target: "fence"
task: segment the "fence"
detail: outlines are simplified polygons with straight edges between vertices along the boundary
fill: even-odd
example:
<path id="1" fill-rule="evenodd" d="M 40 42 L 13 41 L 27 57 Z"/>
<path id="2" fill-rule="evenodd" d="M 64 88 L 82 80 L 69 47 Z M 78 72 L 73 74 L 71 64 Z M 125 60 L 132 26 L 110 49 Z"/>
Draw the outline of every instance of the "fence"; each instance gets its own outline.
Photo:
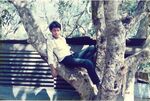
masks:
<path id="1" fill-rule="evenodd" d="M 31 45 L 27 43 L 27 40 L 1 40 L 0 43 L 0 85 L 3 86 L 24 86 L 43 87 L 50 87 L 56 89 L 70 90 L 74 90 L 74 88 L 59 76 L 55 79 L 53 79 L 51 73 L 50 69 L 48 65 L 34 49 Z M 73 47 L 75 51 L 79 50 L 79 46 L 81 49 L 83 45 L 95 45 L 96 43 L 96 41 L 91 39 L 88 37 L 80 37 L 78 38 L 68 38 L 66 39 L 68 44 L 72 45 L 72 49 Z M 145 39 L 130 39 L 126 41 L 126 44 L 128 48 L 126 52 L 125 57 L 129 56 L 136 52 L 136 51 L 140 50 L 143 45 L 145 41 Z"/>

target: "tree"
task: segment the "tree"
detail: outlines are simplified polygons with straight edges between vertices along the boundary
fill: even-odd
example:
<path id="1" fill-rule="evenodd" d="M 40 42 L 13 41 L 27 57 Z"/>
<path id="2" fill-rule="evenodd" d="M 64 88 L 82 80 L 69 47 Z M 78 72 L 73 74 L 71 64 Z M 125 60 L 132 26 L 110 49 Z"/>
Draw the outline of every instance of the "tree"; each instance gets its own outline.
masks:
<path id="1" fill-rule="evenodd" d="M 123 82 L 126 76 L 125 74 L 124 76 L 125 69 L 129 69 L 129 71 L 131 71 L 132 76 L 128 77 L 127 84 L 128 85 L 126 90 L 129 91 L 130 86 L 132 86 L 128 84 L 131 82 L 131 78 L 134 78 L 135 73 L 139 64 L 145 61 L 148 61 L 149 57 L 149 51 L 146 49 L 150 48 L 148 46 L 140 52 L 137 54 L 129 57 L 125 59 L 124 57 L 125 51 L 125 39 L 126 39 L 125 35 L 130 28 L 131 30 L 131 27 L 130 26 L 137 23 L 136 21 L 141 20 L 142 16 L 141 17 L 142 13 L 145 13 L 144 6 L 146 5 L 146 1 L 140 1 L 135 12 L 135 14 L 132 21 L 130 22 L 129 20 L 128 24 L 124 24 L 126 26 L 123 26 L 123 23 L 119 17 L 117 12 L 118 10 L 119 1 L 117 2 L 109 0 L 105 1 L 93 1 L 92 0 L 93 4 L 98 5 L 99 9 L 102 7 L 104 8 L 104 15 L 99 16 L 97 19 L 101 19 L 101 21 L 97 20 L 98 24 L 94 26 L 97 28 L 97 25 L 103 25 L 100 23 L 105 17 L 105 22 L 106 26 L 105 30 L 106 31 L 100 30 L 104 28 L 102 26 L 98 26 L 101 36 L 97 39 L 98 45 L 97 45 L 100 50 L 98 53 L 97 60 L 97 64 L 103 71 L 102 83 L 100 87 L 99 86 L 99 91 L 97 99 L 110 100 L 114 100 L 116 99 L 116 95 L 118 95 L 121 90 L 122 80 Z M 94 10 L 96 10 L 96 6 L 92 6 Z M 103 49 L 102 47 L 101 49 L 102 45 L 98 43 L 103 43 Z M 105 40 L 103 39 L 107 39 L 106 44 L 104 44 L 105 42 Z M 142 8 L 143 6 L 143 9 L 139 9 L 141 5 Z M 130 61 L 131 59 L 135 60 L 137 61 Z M 93 22 L 95 21 L 94 17 L 96 16 L 93 17 Z M 134 96 L 135 95 L 132 95 L 132 99 Z M 146 57 L 144 54 L 148 55 Z M 134 64 L 132 62 L 137 63 L 133 65 Z M 126 97 L 125 95 L 125 99 L 126 101 Z M 125 18 L 126 20 L 128 19 L 126 18 Z M 127 23 L 127 22 L 123 22 L 125 23 Z M 103 35 L 104 38 L 102 38 Z M 98 58 L 98 57 L 102 57 L 100 58 Z M 141 61 L 138 60 L 142 59 L 141 60 Z M 134 91 L 129 92 L 130 93 Z M 143 55 L 144 55 L 144 56 L 140 56 Z M 101 62 L 104 61 L 106 62 Z M 134 66 L 134 70 L 133 68 Z"/>
<path id="2" fill-rule="evenodd" d="M 29 37 L 28 41 L 39 53 L 43 58 L 46 62 L 47 61 L 46 44 L 46 40 L 37 24 L 36 23 L 33 17 L 31 12 L 27 7 L 26 1 L 25 0 L 19 1 L 15 0 L 17 1 L 8 1 L 12 3 L 16 8 L 21 19 L 25 29 Z M 60 76 L 63 78 L 75 88 L 79 93 L 83 99 L 91 99 L 95 94 L 94 95 L 94 90 L 91 84 L 87 74 L 85 71 L 77 70 L 76 69 L 73 71 L 68 69 L 61 65 L 62 66 L 58 66 L 58 71 Z"/>
<path id="3" fill-rule="evenodd" d="M 134 74 L 137 69 L 137 65 L 141 63 L 146 62 L 150 58 L 149 41 L 150 38 L 148 37 L 144 48 L 139 52 L 129 57 L 125 58 L 124 59 L 125 49 L 126 35 L 127 31 L 131 28 L 131 25 L 135 24 L 137 20 L 139 20 L 142 18 L 140 16 L 143 14 L 147 15 L 146 11 L 142 9 L 139 10 L 139 6 L 145 6 L 145 5 L 147 1 L 139 1 L 138 11 L 127 24 L 122 22 L 123 18 L 119 17 L 118 13 L 118 9 L 120 2 L 112 1 L 113 0 L 109 0 L 105 1 L 91 1 L 92 3 L 92 11 L 93 15 L 92 16 L 93 24 L 94 24 L 97 36 L 97 45 L 98 49 L 97 54 L 97 66 L 102 83 L 98 89 L 99 90 L 96 99 L 111 100 L 115 100 L 117 95 L 121 92 L 121 87 L 125 77 L 126 77 L 126 71 L 127 69 L 131 71 L 131 73 Z M 21 19 L 25 29 L 29 37 L 28 41 L 39 53 L 47 62 L 46 44 L 46 40 L 33 17 L 31 12 L 27 7 L 26 1 L 24 0 L 9 0 L 9 2 L 13 4 L 18 12 L 19 15 Z M 62 65 L 59 65 L 58 68 L 59 75 L 62 77 L 69 83 L 78 91 L 82 98 L 88 100 L 93 99 L 94 95 L 95 96 L 93 87 L 92 86 L 87 74 L 84 70 L 76 69 L 73 72 Z M 130 78 L 133 78 L 133 75 L 128 79 L 127 80 L 127 86 L 129 82 L 130 82 Z M 101 15 L 99 11 L 104 11 Z M 128 85 L 127 88 L 128 90 Z"/>

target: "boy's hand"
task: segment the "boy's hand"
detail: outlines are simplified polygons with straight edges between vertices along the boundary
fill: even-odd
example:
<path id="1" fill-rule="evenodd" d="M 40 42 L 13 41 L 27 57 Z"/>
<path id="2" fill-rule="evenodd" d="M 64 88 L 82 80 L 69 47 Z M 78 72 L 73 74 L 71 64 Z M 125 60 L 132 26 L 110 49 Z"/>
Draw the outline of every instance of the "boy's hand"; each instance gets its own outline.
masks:
<path id="1" fill-rule="evenodd" d="M 58 72 L 55 68 L 51 68 L 51 72 L 53 77 L 57 77 L 58 73 Z"/>

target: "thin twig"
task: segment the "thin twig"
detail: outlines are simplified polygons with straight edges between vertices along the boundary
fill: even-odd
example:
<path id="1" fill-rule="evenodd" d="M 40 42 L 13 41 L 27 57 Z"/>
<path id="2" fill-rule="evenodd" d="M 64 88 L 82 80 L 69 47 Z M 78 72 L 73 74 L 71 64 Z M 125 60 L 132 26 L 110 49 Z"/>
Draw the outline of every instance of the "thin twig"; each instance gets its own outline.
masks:
<path id="1" fill-rule="evenodd" d="M 85 12 L 89 2 L 88 0 L 87 2 L 84 10 L 77 15 L 74 16 L 78 16 L 79 14 L 79 16 L 75 23 L 76 23 L 73 29 L 69 35 L 67 35 L 67 37 L 71 36 L 75 30 L 77 27 L 78 29 L 79 21 L 80 19 Z"/>

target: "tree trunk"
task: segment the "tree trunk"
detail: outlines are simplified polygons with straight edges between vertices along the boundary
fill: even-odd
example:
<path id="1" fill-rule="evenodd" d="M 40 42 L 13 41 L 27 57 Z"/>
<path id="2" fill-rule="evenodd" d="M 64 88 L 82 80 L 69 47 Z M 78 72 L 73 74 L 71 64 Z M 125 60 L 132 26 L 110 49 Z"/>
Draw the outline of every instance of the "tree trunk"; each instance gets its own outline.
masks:
<path id="1" fill-rule="evenodd" d="M 126 87 L 123 97 L 124 95 L 124 101 L 134 101 L 134 89 L 135 77 L 135 73 L 131 72 L 127 72 L 129 73 L 128 76 L 129 78 L 131 79 L 128 79 L 127 83 L 128 81 L 127 89 Z M 129 76 L 130 76 L 131 77 L 129 77 Z"/>
<path id="2" fill-rule="evenodd" d="M 97 42 L 96 47 L 97 45 L 97 55 L 96 64 L 98 75 L 99 73 L 99 76 L 101 81 L 103 77 L 103 73 L 105 65 L 105 59 L 106 43 L 106 36 L 104 34 L 104 30 L 106 25 L 105 24 L 104 12 L 103 1 L 93 1 L 91 2 L 92 6 L 91 5 L 92 9 L 92 19 L 95 30 L 96 35 L 97 39 L 96 37 Z"/>
<path id="3" fill-rule="evenodd" d="M 98 31 L 103 32 L 105 28 L 106 25 L 105 24 L 104 12 L 103 1 L 98 1 L 92 0 L 91 2 L 92 16 L 92 21 L 94 26 L 95 32 L 98 38 L 100 35 L 98 32 Z"/>
<path id="4" fill-rule="evenodd" d="M 121 84 L 122 84 L 121 80 L 123 76 L 119 74 L 119 71 L 124 68 L 125 68 L 124 60 L 125 46 L 125 30 L 121 22 L 118 18 L 118 13 L 117 15 L 118 7 L 118 3 L 120 2 L 116 2 L 109 0 L 105 1 L 104 2 L 104 13 L 105 17 L 106 29 L 105 33 L 107 37 L 106 54 L 105 62 L 106 66 L 104 70 L 104 75 L 101 86 L 99 95 L 98 95 L 101 100 L 116 100 L 116 96 L 121 89 Z"/>
<path id="5" fill-rule="evenodd" d="M 16 8 L 18 12 L 23 24 L 26 31 L 29 37 L 29 38 L 28 42 L 37 50 L 42 57 L 47 61 L 46 44 L 46 40 L 43 35 L 39 27 L 36 23 L 33 17 L 31 12 L 30 11 L 26 6 L 26 4 L 24 0 L 20 1 L 15 0 L 11 1 L 10 1 Z M 88 76 L 86 72 L 87 71 L 77 69 L 73 70 L 67 68 L 62 65 L 59 65 L 57 69 L 58 69 L 59 75 L 62 77 L 69 83 L 78 91 L 81 96 L 81 98 L 87 100 L 91 99 L 95 95 L 93 87 L 91 85 L 91 81 L 90 81 Z"/>
<path id="6" fill-rule="evenodd" d="M 124 101 L 128 101 L 130 96 L 130 99 L 131 97 L 130 101 L 134 101 L 134 88 L 135 74 L 138 68 L 138 65 L 145 62 L 149 62 L 150 56 L 150 51 L 149 46 L 150 44 L 148 43 L 147 42 L 149 42 L 150 40 L 148 39 L 147 39 L 148 41 L 146 42 L 145 47 L 145 48 L 138 53 L 135 54 L 131 56 L 126 58 L 125 62 L 128 68 L 128 72 L 126 85 L 125 89 L 126 87 L 124 94 Z"/>
<path id="7" fill-rule="evenodd" d="M 143 45 L 143 50 L 142 50 L 138 53 L 127 58 L 126 57 L 126 61 L 125 61 L 128 66 L 128 73 L 127 77 L 128 76 L 126 80 L 127 80 L 125 87 L 124 96 L 124 101 L 128 101 L 130 97 L 131 99 L 129 100 L 133 101 L 134 101 L 134 86 L 135 78 L 135 74 L 138 68 L 138 65 L 144 62 L 148 62 L 150 57 L 149 45 L 150 40 L 150 36 L 148 36 L 148 28 L 150 21 L 149 17 L 149 13 L 141 20 L 141 19 L 139 16 L 140 23 L 136 36 L 138 38 L 147 38 L 147 39 L 144 46 Z M 135 16 L 139 15 L 144 12 L 149 12 L 149 7 L 150 2 L 148 1 L 139 1 L 136 11 Z"/>

